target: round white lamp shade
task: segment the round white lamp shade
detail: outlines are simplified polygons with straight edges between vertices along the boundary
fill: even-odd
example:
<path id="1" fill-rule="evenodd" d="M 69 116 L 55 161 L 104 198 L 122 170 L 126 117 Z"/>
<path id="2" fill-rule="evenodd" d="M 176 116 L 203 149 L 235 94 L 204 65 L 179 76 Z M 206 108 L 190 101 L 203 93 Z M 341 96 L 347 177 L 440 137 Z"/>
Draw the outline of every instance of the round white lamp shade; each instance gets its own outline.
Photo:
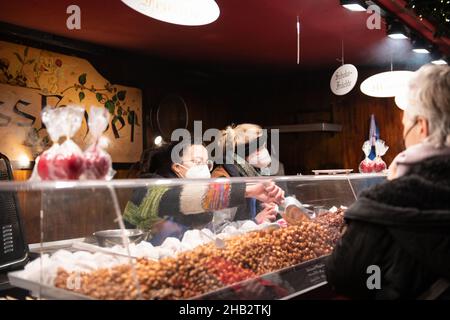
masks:
<path id="1" fill-rule="evenodd" d="M 121 1 L 131 8 L 145 15 L 158 20 L 178 25 L 197 26 L 209 24 L 217 20 L 220 14 L 220 10 L 218 4 L 213 0 L 123 0 Z"/>
<path id="2" fill-rule="evenodd" d="M 406 89 L 409 81 L 414 73 L 415 72 L 409 71 L 388 71 L 390 72 L 385 72 L 374 75 L 368 78 L 362 82 L 360 88 L 363 93 L 369 96 L 376 97 L 395 97 Z"/>

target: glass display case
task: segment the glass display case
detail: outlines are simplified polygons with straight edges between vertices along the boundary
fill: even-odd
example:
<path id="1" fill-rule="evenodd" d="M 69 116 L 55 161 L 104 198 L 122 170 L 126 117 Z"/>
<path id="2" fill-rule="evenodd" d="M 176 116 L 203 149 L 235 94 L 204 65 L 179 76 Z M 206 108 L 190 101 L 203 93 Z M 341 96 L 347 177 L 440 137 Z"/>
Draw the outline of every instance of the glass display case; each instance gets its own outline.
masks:
<path id="1" fill-rule="evenodd" d="M 360 191 L 383 181 L 385 176 L 352 174 L 330 176 L 299 176 L 195 180 L 183 179 L 154 179 L 116 180 L 108 182 L 90 181 L 0 183 L 0 193 L 14 193 L 17 199 L 20 216 L 35 216 L 33 225 L 28 224 L 26 232 L 38 234 L 39 240 L 29 246 L 38 257 L 27 264 L 23 270 L 10 272 L 8 276 L 12 285 L 29 290 L 35 297 L 65 299 L 286 299 L 326 284 L 323 260 L 333 249 L 344 223 L 343 213 L 355 200 Z M 261 193 L 274 182 L 285 191 L 285 201 L 272 206 L 277 213 L 275 221 L 257 221 L 256 216 L 263 209 Z"/>

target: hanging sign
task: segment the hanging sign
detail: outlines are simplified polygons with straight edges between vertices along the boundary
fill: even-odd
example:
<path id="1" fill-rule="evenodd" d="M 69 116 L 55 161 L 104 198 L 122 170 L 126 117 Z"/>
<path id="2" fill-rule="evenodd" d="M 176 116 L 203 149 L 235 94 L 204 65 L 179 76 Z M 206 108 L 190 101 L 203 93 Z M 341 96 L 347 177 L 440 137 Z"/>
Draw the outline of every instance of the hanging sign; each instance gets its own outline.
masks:
<path id="1" fill-rule="evenodd" d="M 358 73 L 357 69 L 354 65 L 350 64 L 344 64 L 335 71 L 332 76 L 330 83 L 330 87 L 332 92 L 336 95 L 344 95 L 348 93 L 353 89 L 356 84 L 358 77 Z"/>

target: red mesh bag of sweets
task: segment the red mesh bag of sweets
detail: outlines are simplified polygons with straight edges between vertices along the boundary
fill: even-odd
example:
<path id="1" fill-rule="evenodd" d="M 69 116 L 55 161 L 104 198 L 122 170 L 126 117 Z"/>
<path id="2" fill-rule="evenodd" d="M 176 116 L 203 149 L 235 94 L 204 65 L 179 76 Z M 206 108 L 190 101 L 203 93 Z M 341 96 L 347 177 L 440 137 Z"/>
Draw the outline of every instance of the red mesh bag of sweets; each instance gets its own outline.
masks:
<path id="1" fill-rule="evenodd" d="M 101 134 L 107 129 L 109 121 L 109 112 L 106 108 L 91 106 L 89 113 L 89 119 L 88 121 L 89 129 L 94 141 L 84 152 L 85 162 L 85 169 L 83 177 L 84 179 L 109 180 L 114 176 L 115 172 L 112 168 L 112 160 L 110 155 L 105 150 L 108 145 L 108 139 Z"/>
<path id="2" fill-rule="evenodd" d="M 374 161 L 369 158 L 370 153 L 372 147 L 369 140 L 368 140 L 366 141 L 365 141 L 362 147 L 362 149 L 365 155 L 365 159 L 362 160 L 359 165 L 359 172 L 362 173 L 370 173 L 374 172 L 374 165 L 375 165 Z"/>
<path id="3" fill-rule="evenodd" d="M 42 113 L 42 120 L 53 143 L 51 147 L 40 155 L 36 161 L 35 172 L 37 169 L 37 176 L 34 171 L 33 177 L 38 177 L 42 180 L 78 180 L 83 173 L 84 169 L 84 156 L 82 151 L 72 139 L 81 126 L 84 113 L 84 109 L 77 106 L 67 106 L 58 108 L 46 107 Z M 61 138 L 65 138 L 65 141 L 60 144 Z"/>

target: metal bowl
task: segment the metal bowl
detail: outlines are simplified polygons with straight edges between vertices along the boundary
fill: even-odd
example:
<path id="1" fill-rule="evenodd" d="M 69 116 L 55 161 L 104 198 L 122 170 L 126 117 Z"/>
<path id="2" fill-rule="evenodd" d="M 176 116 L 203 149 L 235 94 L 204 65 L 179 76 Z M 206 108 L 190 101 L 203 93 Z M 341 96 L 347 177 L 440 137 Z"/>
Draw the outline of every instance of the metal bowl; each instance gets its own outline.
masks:
<path id="1" fill-rule="evenodd" d="M 119 229 L 113 229 L 111 230 L 104 230 L 93 233 L 97 241 L 99 246 L 104 247 L 112 247 L 116 245 L 122 245 L 123 243 L 122 236 L 123 230 Z M 125 229 L 125 235 L 129 240 L 130 243 L 134 243 L 136 244 L 146 239 L 147 235 L 144 231 L 137 229 Z"/>

